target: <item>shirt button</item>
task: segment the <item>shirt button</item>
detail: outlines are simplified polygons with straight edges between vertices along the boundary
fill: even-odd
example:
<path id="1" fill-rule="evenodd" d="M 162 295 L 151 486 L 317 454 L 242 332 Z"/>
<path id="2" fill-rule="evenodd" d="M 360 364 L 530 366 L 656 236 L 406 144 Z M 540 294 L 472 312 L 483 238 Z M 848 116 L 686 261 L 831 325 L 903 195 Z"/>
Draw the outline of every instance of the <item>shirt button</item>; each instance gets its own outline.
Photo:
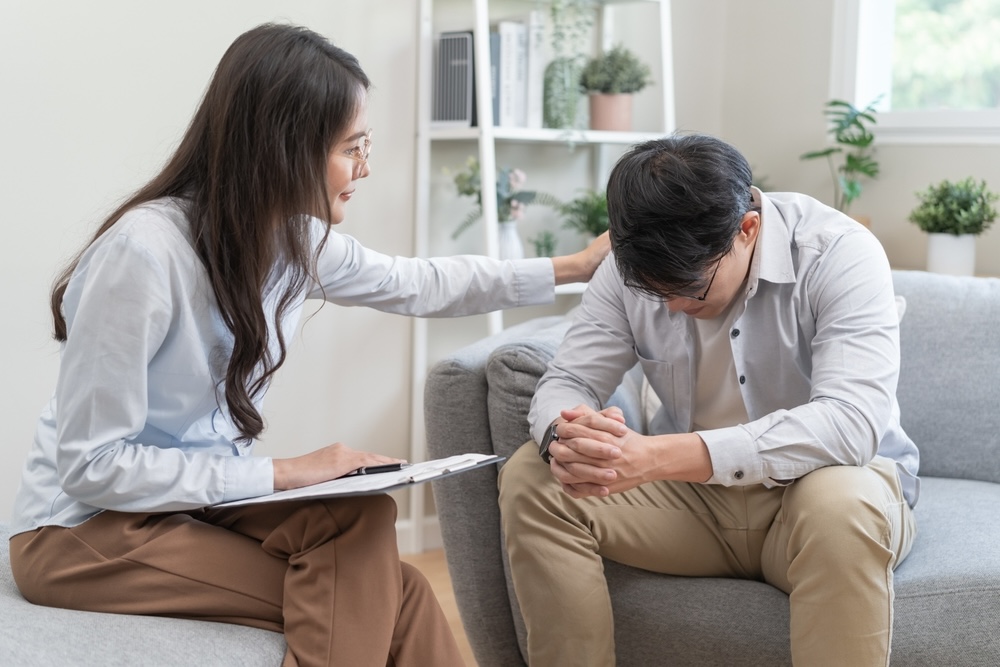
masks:
<path id="1" fill-rule="evenodd" d="M 734 478 L 738 480 L 741 480 L 744 476 L 744 472 L 742 471 L 736 471 L 734 474 Z"/>
<path id="2" fill-rule="evenodd" d="M 734 328 L 731 332 L 731 337 L 735 339 L 736 338 L 740 335 L 740 331 L 738 328 Z"/>
<path id="3" fill-rule="evenodd" d="M 746 379 L 744 375 L 741 375 L 739 378 L 739 382 L 741 385 L 745 384 Z"/>

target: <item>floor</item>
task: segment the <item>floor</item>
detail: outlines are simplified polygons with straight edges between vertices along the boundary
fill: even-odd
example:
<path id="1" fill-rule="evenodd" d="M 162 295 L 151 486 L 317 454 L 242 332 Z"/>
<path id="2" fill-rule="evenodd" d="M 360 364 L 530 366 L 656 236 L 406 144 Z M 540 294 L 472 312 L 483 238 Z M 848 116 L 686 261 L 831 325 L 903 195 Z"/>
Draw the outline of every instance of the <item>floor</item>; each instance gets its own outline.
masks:
<path id="1" fill-rule="evenodd" d="M 455 636 L 464 659 L 468 667 L 476 667 L 476 663 L 462 626 L 448 572 L 443 550 L 438 549 L 416 554 L 407 554 L 401 555 L 401 560 L 413 564 L 427 577 L 441 605 Z"/>

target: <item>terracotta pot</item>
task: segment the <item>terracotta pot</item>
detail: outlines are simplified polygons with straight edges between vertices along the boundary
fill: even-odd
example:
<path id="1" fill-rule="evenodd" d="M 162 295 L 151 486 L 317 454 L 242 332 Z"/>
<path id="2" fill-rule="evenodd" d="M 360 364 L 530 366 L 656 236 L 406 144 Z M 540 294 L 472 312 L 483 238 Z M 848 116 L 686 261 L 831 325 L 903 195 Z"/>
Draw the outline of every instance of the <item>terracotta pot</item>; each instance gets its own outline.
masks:
<path id="1" fill-rule="evenodd" d="M 595 130 L 618 131 L 632 131 L 632 94 L 601 94 L 595 93 L 589 95 L 590 123 L 590 129 Z"/>

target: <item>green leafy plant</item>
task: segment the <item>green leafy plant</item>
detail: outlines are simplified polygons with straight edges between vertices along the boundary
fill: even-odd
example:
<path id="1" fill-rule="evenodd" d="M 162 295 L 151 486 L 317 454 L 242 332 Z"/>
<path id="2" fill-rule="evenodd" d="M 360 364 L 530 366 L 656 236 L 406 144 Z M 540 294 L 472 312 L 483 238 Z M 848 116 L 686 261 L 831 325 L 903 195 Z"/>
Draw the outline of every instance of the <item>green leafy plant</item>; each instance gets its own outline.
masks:
<path id="1" fill-rule="evenodd" d="M 537 236 L 530 240 L 535 249 L 535 253 L 537 257 L 554 257 L 557 243 L 556 237 L 550 230 L 541 230 Z"/>
<path id="2" fill-rule="evenodd" d="M 558 210 L 563 215 L 563 226 L 585 234 L 597 236 L 608 230 L 609 223 L 606 194 L 602 191 L 584 189 L 579 196 L 561 205 Z"/>
<path id="3" fill-rule="evenodd" d="M 536 203 L 558 208 L 563 203 L 552 195 L 535 191 L 522 190 L 527 178 L 523 171 L 516 168 L 505 167 L 497 170 L 496 191 L 498 221 L 518 220 L 523 217 L 525 207 L 529 204 Z M 465 169 L 454 175 L 454 182 L 459 195 L 475 197 L 477 207 L 467 215 L 453 233 L 452 238 L 456 238 L 483 215 L 480 166 L 477 158 L 471 155 L 467 160 Z"/>
<path id="4" fill-rule="evenodd" d="M 878 99 L 862 109 L 857 108 L 849 102 L 834 99 L 826 103 L 824 112 L 829 122 L 829 131 L 836 145 L 801 155 L 800 160 L 827 158 L 834 187 L 834 207 L 843 212 L 862 194 L 862 178 L 876 179 L 881 169 L 874 157 L 874 135 L 870 128 L 877 123 L 874 109 Z"/>
<path id="5" fill-rule="evenodd" d="M 997 217 L 997 211 L 991 204 L 998 200 L 998 195 L 988 190 L 985 181 L 976 181 L 971 177 L 955 183 L 945 180 L 922 191 L 917 193 L 919 202 L 908 218 L 922 230 L 928 233 L 944 233 L 956 235 L 972 234 L 977 235 L 989 228 Z"/>
<path id="6" fill-rule="evenodd" d="M 640 61 L 634 54 L 623 46 L 619 45 L 587 61 L 580 78 L 580 85 L 583 91 L 608 94 L 636 93 L 646 87 L 650 82 L 650 68 Z"/>

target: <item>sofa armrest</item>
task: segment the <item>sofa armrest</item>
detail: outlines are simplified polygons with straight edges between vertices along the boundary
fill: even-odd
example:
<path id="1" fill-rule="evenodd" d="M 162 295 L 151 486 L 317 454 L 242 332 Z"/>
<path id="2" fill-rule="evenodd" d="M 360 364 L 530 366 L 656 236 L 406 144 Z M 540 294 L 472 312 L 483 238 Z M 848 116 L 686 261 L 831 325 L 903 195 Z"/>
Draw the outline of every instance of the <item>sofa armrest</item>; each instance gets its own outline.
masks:
<path id="1" fill-rule="evenodd" d="M 428 455 L 437 458 L 471 452 L 509 457 L 530 438 L 527 415 L 536 386 L 571 323 L 565 316 L 534 319 L 459 350 L 432 367 L 425 386 L 425 415 Z M 480 667 L 524 664 L 518 645 L 508 585 L 504 575 L 503 550 L 499 516 L 497 483 L 498 467 L 490 467 L 432 482 L 446 556 L 463 623 Z M 640 395 L 642 372 L 638 366 L 631 371 L 607 404 L 621 407 L 631 428 L 644 432 Z"/>
<path id="2" fill-rule="evenodd" d="M 463 624 L 480 667 L 522 664 L 503 568 L 497 488 L 497 466 L 489 467 L 431 482 L 450 574 Z M 470 452 L 495 454 L 490 432 L 486 366 L 491 353 L 499 346 L 518 340 L 553 326 L 566 326 L 565 318 L 556 316 L 531 320 L 461 349 L 432 367 L 425 383 L 425 419 L 428 456 L 438 458 Z"/>

